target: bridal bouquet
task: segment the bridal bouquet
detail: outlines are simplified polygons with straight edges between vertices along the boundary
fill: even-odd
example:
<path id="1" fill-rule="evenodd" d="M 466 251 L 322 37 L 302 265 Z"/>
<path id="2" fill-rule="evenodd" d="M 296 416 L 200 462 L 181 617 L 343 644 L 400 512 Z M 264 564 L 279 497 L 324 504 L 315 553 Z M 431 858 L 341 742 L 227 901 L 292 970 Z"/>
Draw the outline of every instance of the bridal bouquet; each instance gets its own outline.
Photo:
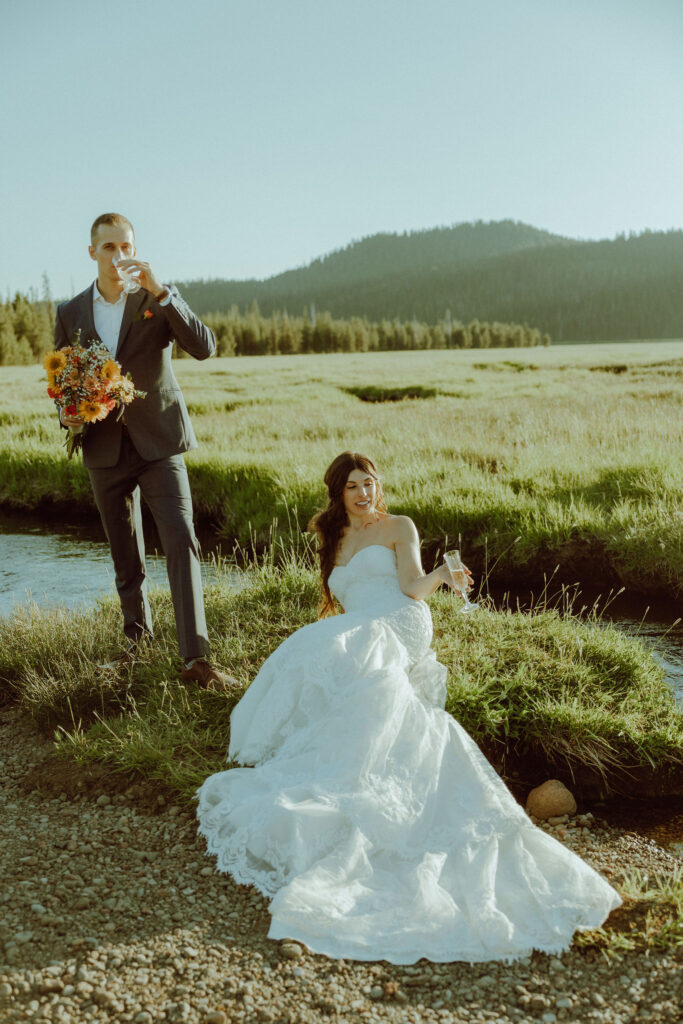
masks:
<path id="1" fill-rule="evenodd" d="M 120 365 L 102 343 L 95 342 L 87 346 L 81 345 L 81 333 L 78 329 L 72 345 L 49 353 L 44 358 L 43 365 L 47 373 L 48 382 L 47 393 L 59 410 L 70 416 L 79 416 L 87 423 L 103 420 L 115 408 L 119 408 L 117 419 L 121 417 L 125 407 L 137 397 L 145 397 L 146 392 L 136 389 L 130 374 L 122 374 Z M 69 459 L 82 447 L 82 434 L 69 430 L 65 445 Z"/>

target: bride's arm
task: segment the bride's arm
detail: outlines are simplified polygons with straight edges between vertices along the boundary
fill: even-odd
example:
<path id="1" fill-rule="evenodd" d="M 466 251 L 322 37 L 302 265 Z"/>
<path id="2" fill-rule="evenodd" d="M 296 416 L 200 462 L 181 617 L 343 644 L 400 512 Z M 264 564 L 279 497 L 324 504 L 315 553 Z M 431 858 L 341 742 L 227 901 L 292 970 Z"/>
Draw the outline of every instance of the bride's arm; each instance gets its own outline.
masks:
<path id="1" fill-rule="evenodd" d="M 416 600 L 422 600 L 434 593 L 443 583 L 452 584 L 450 574 L 444 564 L 428 574 L 424 573 L 421 562 L 419 538 L 416 527 L 408 516 L 396 516 L 392 525 L 394 529 L 394 548 L 396 553 L 399 583 L 403 593 Z"/>

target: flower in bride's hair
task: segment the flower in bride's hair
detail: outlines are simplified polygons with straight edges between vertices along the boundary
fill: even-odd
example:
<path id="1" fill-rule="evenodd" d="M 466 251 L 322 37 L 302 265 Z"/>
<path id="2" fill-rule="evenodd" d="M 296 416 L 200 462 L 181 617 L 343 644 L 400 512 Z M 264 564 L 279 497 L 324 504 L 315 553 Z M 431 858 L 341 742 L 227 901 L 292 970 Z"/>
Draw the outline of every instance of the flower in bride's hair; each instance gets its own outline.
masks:
<path id="1" fill-rule="evenodd" d="M 44 369 L 53 377 L 64 369 L 67 363 L 67 357 L 62 351 L 54 351 L 49 353 L 44 357 L 43 364 Z"/>
<path id="2" fill-rule="evenodd" d="M 108 410 L 104 404 L 96 401 L 86 399 L 80 402 L 78 408 L 79 415 L 87 422 L 92 422 L 104 418 L 107 414 Z"/>

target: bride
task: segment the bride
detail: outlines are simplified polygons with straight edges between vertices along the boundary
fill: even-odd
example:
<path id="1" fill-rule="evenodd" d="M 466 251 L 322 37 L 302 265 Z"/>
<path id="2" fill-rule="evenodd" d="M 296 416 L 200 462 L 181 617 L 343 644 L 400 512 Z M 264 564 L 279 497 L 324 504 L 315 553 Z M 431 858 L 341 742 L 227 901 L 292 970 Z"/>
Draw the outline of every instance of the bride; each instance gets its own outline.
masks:
<path id="1" fill-rule="evenodd" d="M 512 960 L 538 950 L 554 954 L 568 948 L 575 930 L 597 928 L 621 899 L 610 885 L 578 857 L 534 825 L 462 727 L 444 711 L 446 670 L 431 651 L 432 623 L 425 599 L 450 577 L 445 565 L 426 575 L 421 568 L 418 534 L 410 518 L 387 514 L 377 469 L 367 456 L 344 451 L 324 474 L 330 502 L 311 522 L 318 535 L 324 614 L 334 611 L 334 597 L 344 608 L 343 614 L 324 618 L 293 633 L 271 654 L 231 715 L 229 757 L 244 766 L 211 775 L 199 789 L 198 824 L 219 869 L 270 898 L 270 938 L 292 938 L 329 957 L 411 964 L 422 957 L 438 962 Z"/>

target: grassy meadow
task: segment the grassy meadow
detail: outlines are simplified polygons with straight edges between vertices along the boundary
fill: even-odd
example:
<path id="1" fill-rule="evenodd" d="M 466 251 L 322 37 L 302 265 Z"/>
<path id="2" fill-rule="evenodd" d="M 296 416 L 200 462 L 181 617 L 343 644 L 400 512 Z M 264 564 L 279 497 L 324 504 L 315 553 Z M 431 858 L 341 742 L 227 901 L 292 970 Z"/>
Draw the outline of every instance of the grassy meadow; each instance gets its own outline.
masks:
<path id="1" fill-rule="evenodd" d="M 325 467 L 339 451 L 350 447 L 373 456 L 383 474 L 390 510 L 414 517 L 423 538 L 426 568 L 442 548 L 457 537 L 471 567 L 495 582 L 535 582 L 554 573 L 556 579 L 679 596 L 683 579 L 682 460 L 683 341 L 564 346 L 556 348 L 379 353 L 176 361 L 176 371 L 191 412 L 201 447 L 187 456 L 198 522 L 213 528 L 229 551 L 234 542 L 262 551 L 274 537 L 296 549 L 310 514 L 325 500 L 321 480 Z M 0 367 L 0 506 L 49 514 L 57 508 L 75 517 L 94 514 L 90 486 L 82 464 L 65 458 L 53 405 L 43 392 L 42 371 L 35 367 Z M 405 391 L 420 397 L 395 401 Z"/>

